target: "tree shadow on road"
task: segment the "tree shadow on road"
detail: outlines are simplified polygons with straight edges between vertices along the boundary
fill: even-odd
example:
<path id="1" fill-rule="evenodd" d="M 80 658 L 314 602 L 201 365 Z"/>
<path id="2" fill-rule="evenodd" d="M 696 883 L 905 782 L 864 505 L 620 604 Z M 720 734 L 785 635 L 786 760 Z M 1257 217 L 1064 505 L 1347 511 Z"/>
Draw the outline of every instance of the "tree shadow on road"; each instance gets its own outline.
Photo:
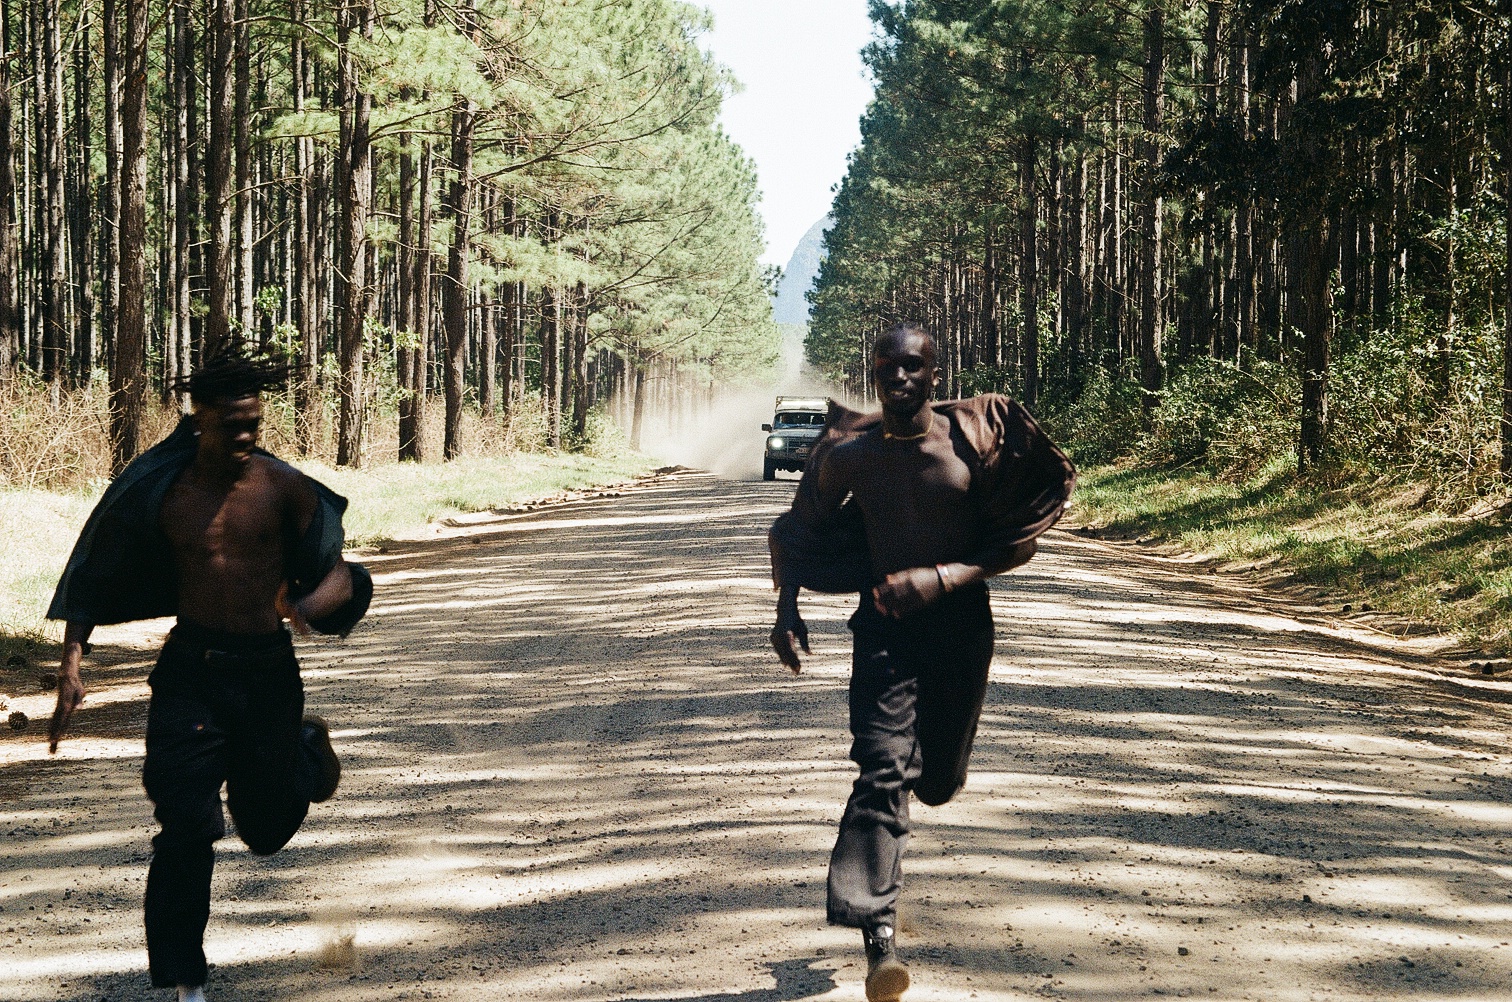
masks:
<path id="1" fill-rule="evenodd" d="M 804 599 L 817 649 L 802 677 L 788 676 L 764 645 L 772 598 L 761 534 L 792 486 L 687 479 L 616 498 L 505 518 L 470 537 L 400 546 L 373 564 L 381 582 L 373 620 L 340 646 L 303 647 L 311 705 L 335 722 L 344 786 L 284 852 L 263 861 L 223 842 L 210 942 L 218 1001 L 292 997 L 332 1002 L 511 995 L 551 1002 L 783 1002 L 860 989 L 861 953 L 853 932 L 823 926 L 824 864 L 854 768 L 844 759 L 849 597 Z M 1507 708 L 1418 673 L 1422 662 L 1349 641 L 1272 606 L 1099 557 L 1085 542 L 1054 535 L 1033 565 L 997 585 L 998 657 L 968 788 L 951 806 L 916 811 L 900 944 L 920 983 L 945 998 L 979 989 L 1095 1000 L 1190 992 L 1207 999 L 1292 994 L 1299 984 L 1336 998 L 1498 997 L 1512 975 L 1507 881 L 1512 791 L 1496 742 L 1512 725 Z M 138 904 L 150 822 L 135 758 L 33 763 L 5 801 L 0 926 L 28 999 L 56 999 L 56 977 L 85 964 L 98 974 L 70 979 L 66 1002 L 142 997 L 146 976 L 112 972 L 142 964 Z M 349 975 L 311 971 L 323 936 L 353 930 L 362 965 Z M 833 973 L 817 966 L 825 955 L 851 962 Z"/>

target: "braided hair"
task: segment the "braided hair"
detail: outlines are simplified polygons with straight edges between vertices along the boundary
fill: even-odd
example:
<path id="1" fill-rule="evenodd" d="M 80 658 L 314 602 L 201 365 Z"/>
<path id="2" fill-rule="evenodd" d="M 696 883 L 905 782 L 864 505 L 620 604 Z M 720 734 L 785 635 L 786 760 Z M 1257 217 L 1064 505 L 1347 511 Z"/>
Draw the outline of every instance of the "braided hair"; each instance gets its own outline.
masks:
<path id="1" fill-rule="evenodd" d="M 181 392 L 187 391 L 193 403 L 210 405 L 259 395 L 264 391 L 277 388 L 284 384 L 293 369 L 286 361 L 265 351 L 249 352 L 243 342 L 234 341 L 206 358 L 192 374 L 176 380 L 172 389 Z"/>

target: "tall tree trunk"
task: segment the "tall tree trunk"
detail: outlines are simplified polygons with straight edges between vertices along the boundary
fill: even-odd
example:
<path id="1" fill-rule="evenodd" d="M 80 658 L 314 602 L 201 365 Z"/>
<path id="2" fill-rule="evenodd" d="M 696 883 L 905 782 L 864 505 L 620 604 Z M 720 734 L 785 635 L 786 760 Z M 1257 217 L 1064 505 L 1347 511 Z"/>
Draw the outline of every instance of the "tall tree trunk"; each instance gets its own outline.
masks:
<path id="1" fill-rule="evenodd" d="M 474 302 L 473 328 L 476 336 L 477 388 L 480 413 L 485 420 L 491 421 L 495 415 L 498 368 L 497 363 L 497 332 L 493 317 L 494 307 L 492 303 L 485 303 L 480 290 Z M 479 207 L 480 225 L 487 233 L 498 233 L 497 216 L 498 206 L 496 196 L 489 196 L 486 211 Z"/>
<path id="2" fill-rule="evenodd" d="M 14 137 L 12 111 L 12 61 L 14 49 L 11 43 L 12 22 L 10 0 L 0 0 L 0 385 L 6 382 L 13 376 L 21 357 L 21 336 L 16 279 L 17 258 L 13 210 L 15 191 Z"/>
<path id="3" fill-rule="evenodd" d="M 1110 196 L 1108 200 L 1108 241 L 1105 285 L 1107 290 L 1107 326 L 1119 360 L 1125 358 L 1123 338 L 1128 295 L 1125 281 L 1124 222 L 1128 204 L 1127 196 L 1128 170 L 1127 158 L 1118 139 L 1121 134 L 1123 104 L 1121 95 L 1115 91 L 1110 129 L 1114 138 L 1109 175 Z"/>
<path id="4" fill-rule="evenodd" d="M 147 60 L 149 0 L 124 0 L 126 15 L 125 24 L 122 110 L 123 160 L 121 226 L 122 269 L 117 334 L 110 382 L 112 469 L 117 473 L 137 454 L 142 412 L 146 394 L 145 363 L 145 266 L 147 166 Z"/>
<path id="5" fill-rule="evenodd" d="M 235 251 L 235 179 L 233 173 L 233 156 L 235 113 L 235 92 L 234 67 L 238 36 L 235 14 L 235 0 L 209 0 L 208 41 L 210 55 L 208 104 L 209 108 L 209 134 L 205 162 L 205 180 L 210 218 L 207 275 L 207 311 L 204 336 L 206 354 L 214 354 L 230 342 Z"/>
<path id="6" fill-rule="evenodd" d="M 1504 334 L 1503 357 L 1503 396 L 1500 428 L 1501 440 L 1500 471 L 1504 479 L 1512 478 L 1512 52 L 1505 55 L 1502 82 L 1503 139 L 1502 163 L 1505 200 L 1505 258 L 1503 316 Z M 1507 42 L 1508 47 L 1512 49 L 1512 42 Z"/>
<path id="7" fill-rule="evenodd" d="M 175 285 L 173 296 L 174 349 L 178 355 L 176 369 L 180 376 L 189 374 L 191 366 L 192 326 L 192 249 L 195 243 L 195 209 L 196 189 L 193 182 L 191 116 L 196 94 L 194 23 L 190 15 L 188 0 L 175 0 L 173 8 L 175 49 L 173 78 L 174 98 L 174 128 L 176 136 L 173 179 L 176 209 L 173 232 L 175 268 Z M 179 403 L 182 408 L 187 402 L 186 394 L 180 394 Z"/>
<path id="8" fill-rule="evenodd" d="M 542 393 L 546 411 L 548 445 L 554 449 L 561 448 L 561 396 L 560 351 L 562 315 L 561 297 L 558 291 L 549 284 L 542 289 L 541 298 L 542 345 L 541 351 Z M 548 235 L 555 229 L 548 225 Z"/>
<path id="9" fill-rule="evenodd" d="M 416 339 L 411 391 L 414 408 L 415 437 L 413 443 L 413 459 L 419 463 L 426 455 L 425 414 L 429 394 L 430 338 L 433 322 L 432 267 L 432 181 L 434 158 L 431 145 L 428 141 L 421 144 L 418 185 L 419 189 L 416 229 L 417 246 L 414 264 L 414 308 Z"/>
<path id="10" fill-rule="evenodd" d="M 67 364 L 68 328 L 66 316 L 67 281 L 64 242 L 65 214 L 63 180 L 65 176 L 63 66 L 60 45 L 59 5 L 54 2 L 41 2 L 33 8 L 38 42 L 36 88 L 38 145 L 43 173 L 41 283 L 43 372 L 56 403 Z"/>
<path id="11" fill-rule="evenodd" d="M 294 151 L 296 176 L 294 234 L 294 262 L 295 323 L 300 335 L 300 370 L 296 375 L 295 389 L 297 446 L 301 454 L 308 455 L 314 451 L 317 428 L 316 414 L 317 382 L 320 363 L 320 328 L 318 320 L 318 266 L 316 256 L 316 231 L 319 213 L 316 206 L 315 149 L 312 137 L 301 136 L 295 139 Z M 310 57 L 302 39 L 295 32 L 291 45 L 292 92 L 295 112 L 304 112 L 310 85 Z M 306 0 L 291 0 L 290 12 L 293 23 L 300 23 L 306 15 Z"/>
<path id="12" fill-rule="evenodd" d="M 572 418 L 571 431 L 573 448 L 580 449 L 586 447 L 588 414 L 592 404 L 591 395 L 592 388 L 588 379 L 589 371 L 587 297 L 586 287 L 579 282 L 574 292 L 570 317 L 572 332 L 571 358 L 572 380 Z"/>
<path id="13" fill-rule="evenodd" d="M 1068 252 L 1065 280 L 1065 299 L 1062 308 L 1066 314 L 1066 327 L 1075 348 L 1075 356 L 1080 364 L 1091 349 L 1087 339 L 1087 273 L 1086 258 L 1088 235 L 1087 193 L 1088 177 L 1086 150 L 1077 145 L 1070 187 L 1069 223 L 1071 231 L 1067 244 Z M 1078 134 L 1085 132 L 1085 118 L 1078 118 L 1075 128 Z"/>
<path id="14" fill-rule="evenodd" d="M 397 352 L 397 377 L 400 394 L 398 408 L 398 457 L 400 461 L 416 461 L 417 419 L 417 401 L 413 392 L 416 372 L 417 314 L 415 299 L 415 225 L 414 212 L 415 180 L 415 156 L 412 135 L 406 131 L 401 137 L 399 156 L 399 232 L 396 258 L 399 342 Z"/>
<path id="15" fill-rule="evenodd" d="M 442 210 L 452 223 L 452 237 L 448 252 L 447 279 L 443 286 L 442 303 L 447 345 L 447 361 L 445 373 L 445 437 L 442 455 L 449 461 L 460 454 L 460 430 L 464 396 L 465 352 L 467 347 L 469 290 L 468 275 L 473 184 L 471 180 L 475 107 L 471 99 L 463 99 L 452 113 L 451 176 Z"/>
<path id="16" fill-rule="evenodd" d="M 1022 383 L 1021 397 L 1024 407 L 1036 407 L 1039 384 L 1038 361 L 1038 326 L 1039 278 L 1037 237 L 1038 205 L 1036 174 L 1036 137 L 1029 133 L 1021 139 L 1020 174 L 1021 197 L 1023 201 L 1021 220 L 1020 304 L 1021 319 L 1020 360 Z"/>
<path id="17" fill-rule="evenodd" d="M 637 356 L 634 360 L 633 371 L 634 384 L 631 429 L 631 449 L 638 452 L 641 448 L 644 419 L 646 384 L 646 361 Z"/>
<path id="18" fill-rule="evenodd" d="M 251 160 L 250 41 L 251 18 L 248 0 L 234 0 L 236 39 L 234 63 L 234 151 L 235 217 L 237 262 L 235 267 L 237 296 L 236 311 L 242 338 L 253 337 L 255 287 L 253 263 L 254 245 L 253 195 L 254 191 Z"/>
<path id="19" fill-rule="evenodd" d="M 1385 329 L 1390 322 L 1393 290 L 1392 261 L 1393 256 L 1392 203 L 1390 195 L 1395 189 L 1390 144 L 1376 151 L 1377 162 L 1375 182 L 1377 190 L 1387 195 L 1377 208 L 1372 226 L 1373 235 L 1371 260 L 1372 288 L 1372 321 L 1375 329 Z"/>
<path id="20" fill-rule="evenodd" d="M 183 373 L 179 372 L 176 338 L 178 331 L 177 291 L 180 259 L 176 252 L 175 232 L 177 219 L 181 214 L 178 208 L 179 187 L 176 182 L 176 167 L 180 153 L 180 138 L 175 113 L 179 74 L 176 68 L 177 45 L 172 0 L 167 0 L 162 32 L 163 82 L 159 123 L 159 175 L 158 302 L 154 312 L 161 327 L 161 380 L 158 387 L 160 405 L 167 408 L 173 400 L 172 385 Z"/>
<path id="21" fill-rule="evenodd" d="M 447 279 L 442 290 L 442 306 L 446 345 L 446 363 L 444 375 L 445 412 L 443 452 L 444 460 L 454 459 L 460 452 L 460 432 L 465 376 L 465 356 L 468 340 L 470 235 L 473 191 L 472 177 L 473 137 L 476 107 L 470 97 L 459 100 L 452 113 L 450 167 L 452 173 L 441 209 L 452 222 L 452 238 L 448 248 Z M 470 38 L 476 31 L 476 0 L 462 0 L 457 11 L 459 31 Z"/>
<path id="22" fill-rule="evenodd" d="M 1162 201 L 1154 185 L 1159 156 L 1157 143 L 1163 124 L 1165 61 L 1164 32 L 1164 11 L 1158 2 L 1153 4 L 1146 16 L 1145 31 L 1146 54 L 1143 85 L 1143 127 L 1139 140 L 1141 167 L 1139 297 L 1138 349 L 1141 381 L 1147 406 L 1154 406 L 1164 377 L 1161 353 L 1163 299 L 1161 277 L 1162 221 Z"/>
<path id="23" fill-rule="evenodd" d="M 1292 222 L 1295 231 L 1288 268 L 1291 287 L 1300 300 L 1293 310 L 1302 337 L 1301 408 L 1299 426 L 1299 473 L 1320 466 L 1326 457 L 1329 416 L 1328 392 L 1332 311 L 1330 281 L 1337 255 L 1333 217 L 1320 206 L 1310 201 L 1294 207 Z M 1316 101 L 1324 78 L 1322 55 L 1314 52 L 1299 67 L 1296 90 L 1298 106 L 1305 107 Z M 1320 141 L 1315 132 L 1301 132 L 1292 141 L 1302 161 L 1318 164 L 1323 156 Z"/>
<path id="24" fill-rule="evenodd" d="M 370 270 L 366 230 L 372 197 L 370 119 L 372 95 L 364 92 L 353 48 L 356 38 L 371 39 L 374 13 L 371 0 L 364 0 L 346 7 L 338 16 L 338 62 L 342 94 L 338 189 L 339 234 L 338 275 L 339 302 L 337 339 L 340 356 L 339 400 L 340 404 L 337 451 L 337 465 L 361 466 L 365 410 L 364 377 L 364 321 Z"/>
<path id="25" fill-rule="evenodd" d="M 502 379 L 501 392 L 502 406 L 506 421 L 511 413 L 515 396 L 518 391 L 515 369 L 517 320 L 521 307 L 519 282 L 501 283 L 497 314 L 500 347 L 502 356 Z M 506 234 L 519 237 L 519 221 L 515 200 L 509 197 L 505 202 L 503 220 Z"/>
<path id="26" fill-rule="evenodd" d="M 1332 258 L 1331 219 L 1320 213 L 1315 225 L 1307 226 L 1303 240 L 1304 256 L 1298 288 L 1302 299 L 1300 316 L 1304 323 L 1302 359 L 1302 393 L 1299 438 L 1299 471 L 1306 471 L 1322 464 L 1325 458 L 1329 411 L 1328 391 L 1332 310 L 1330 282 Z"/>
<path id="27" fill-rule="evenodd" d="M 1002 365 L 1002 352 L 999 310 L 998 306 L 999 282 L 998 238 L 995 221 L 989 218 L 984 225 L 984 242 L 982 267 L 983 277 L 981 293 L 981 322 L 983 338 L 982 352 L 983 360 L 991 368 L 1000 369 Z"/>
<path id="28" fill-rule="evenodd" d="M 89 94 L 89 69 L 91 24 L 86 20 L 79 24 L 74 49 L 74 135 L 75 145 L 74 176 L 69 207 L 70 235 L 74 274 L 76 320 L 74 334 L 74 367 L 76 386 L 89 386 L 94 365 L 94 329 L 95 295 L 91 185 L 92 137 Z"/>

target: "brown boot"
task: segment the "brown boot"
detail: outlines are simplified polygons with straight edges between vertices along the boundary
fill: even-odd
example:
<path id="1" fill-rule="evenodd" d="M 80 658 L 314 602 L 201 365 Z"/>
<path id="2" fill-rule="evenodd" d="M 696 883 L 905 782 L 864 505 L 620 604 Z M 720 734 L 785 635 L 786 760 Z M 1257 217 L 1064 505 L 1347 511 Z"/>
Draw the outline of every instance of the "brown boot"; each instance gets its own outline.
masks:
<path id="1" fill-rule="evenodd" d="M 898 1002 L 910 985 L 910 976 L 907 968 L 898 958 L 895 951 L 893 930 L 891 926 L 881 925 L 863 933 L 868 966 L 865 989 L 868 1002 Z"/>

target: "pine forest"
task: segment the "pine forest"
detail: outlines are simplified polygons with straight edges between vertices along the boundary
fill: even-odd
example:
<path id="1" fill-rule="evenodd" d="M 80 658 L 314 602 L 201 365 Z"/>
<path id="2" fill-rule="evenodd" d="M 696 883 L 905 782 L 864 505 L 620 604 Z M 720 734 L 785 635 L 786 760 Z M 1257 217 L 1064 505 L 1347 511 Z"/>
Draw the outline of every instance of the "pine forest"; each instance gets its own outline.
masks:
<path id="1" fill-rule="evenodd" d="M 671 0 L 0 0 L 0 370 L 15 449 L 28 413 L 41 425 L 83 399 L 107 428 L 114 470 L 150 442 L 149 424 L 181 408 L 173 382 L 231 338 L 286 354 L 296 367 L 281 404 L 286 446 L 348 466 L 381 459 L 451 458 L 463 451 L 468 420 L 500 433 L 526 428 L 545 446 L 571 448 L 586 440 L 593 414 L 610 404 L 637 438 L 646 408 L 694 408 L 720 383 L 771 363 L 778 341 L 761 264 L 754 168 L 714 122 L 733 80 L 697 43 L 708 14 Z"/>
<path id="2" fill-rule="evenodd" d="M 849 173 L 838 193 L 808 341 L 809 359 L 859 392 L 871 339 L 894 317 L 920 318 L 941 334 L 949 396 L 996 388 L 1019 396 L 1090 462 L 1122 455 L 1247 475 L 1262 469 L 1426 482 L 1440 497 L 1471 498 L 1502 482 L 1512 468 L 1512 311 L 1509 307 L 1508 173 L 1512 155 L 1512 36 L 1507 3 L 1412 0 L 1137 0 L 1133 3 L 1041 0 L 872 0 L 877 37 L 865 55 L 877 87 Z"/>

